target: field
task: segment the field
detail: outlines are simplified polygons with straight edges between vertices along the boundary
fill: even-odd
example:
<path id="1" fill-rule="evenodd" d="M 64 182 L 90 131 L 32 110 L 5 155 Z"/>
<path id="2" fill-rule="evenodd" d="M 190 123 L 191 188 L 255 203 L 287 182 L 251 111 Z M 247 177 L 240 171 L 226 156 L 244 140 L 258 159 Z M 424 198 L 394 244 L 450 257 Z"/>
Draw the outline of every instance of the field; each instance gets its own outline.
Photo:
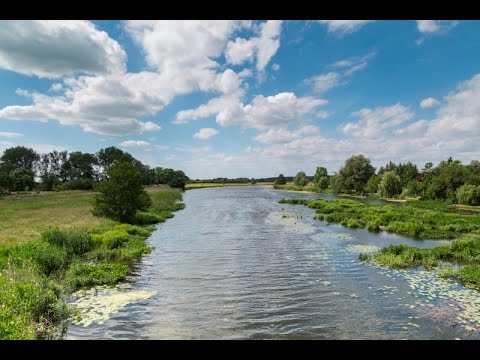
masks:
<path id="1" fill-rule="evenodd" d="M 31 339 L 60 338 L 65 330 L 66 321 L 73 313 L 64 300 L 64 295 L 81 288 L 114 283 L 124 280 L 130 272 L 133 263 L 153 249 L 144 241 L 154 230 L 153 224 L 164 221 L 173 216 L 172 212 L 183 208 L 181 191 L 164 186 L 157 186 L 147 189 L 153 204 L 147 211 L 135 213 L 134 222 L 138 225 L 122 224 L 112 220 L 94 217 L 91 213 L 94 191 L 78 191 L 17 194 L 1 198 L 0 209 L 2 224 L 0 231 L 0 339 Z"/>

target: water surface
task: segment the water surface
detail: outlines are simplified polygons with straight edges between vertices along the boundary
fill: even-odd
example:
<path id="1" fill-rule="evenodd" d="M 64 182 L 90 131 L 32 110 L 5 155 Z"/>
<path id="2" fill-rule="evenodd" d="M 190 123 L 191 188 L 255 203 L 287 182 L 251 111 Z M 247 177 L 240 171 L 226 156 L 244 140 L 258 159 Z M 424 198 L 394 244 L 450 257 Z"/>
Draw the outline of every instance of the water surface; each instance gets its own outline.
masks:
<path id="1" fill-rule="evenodd" d="M 349 229 L 339 225 L 328 225 L 322 221 L 313 220 L 314 210 L 307 207 L 277 203 L 282 197 L 315 198 L 319 195 L 278 191 L 262 186 L 242 187 L 207 188 L 188 191 L 184 194 L 185 209 L 176 213 L 175 217 L 160 225 L 148 241 L 156 248 L 153 253 L 143 258 L 129 282 L 114 289 L 102 288 L 86 292 L 78 300 L 86 316 L 83 324 L 70 324 L 67 338 L 76 339 L 431 339 L 478 338 L 480 323 L 480 297 L 477 292 L 461 287 L 457 283 L 439 278 L 433 273 L 418 269 L 402 271 L 386 269 L 361 263 L 358 259 L 359 252 L 371 252 L 382 246 L 401 243 L 423 247 L 436 246 L 440 241 L 419 241 L 383 232 L 373 233 L 360 229 Z"/>

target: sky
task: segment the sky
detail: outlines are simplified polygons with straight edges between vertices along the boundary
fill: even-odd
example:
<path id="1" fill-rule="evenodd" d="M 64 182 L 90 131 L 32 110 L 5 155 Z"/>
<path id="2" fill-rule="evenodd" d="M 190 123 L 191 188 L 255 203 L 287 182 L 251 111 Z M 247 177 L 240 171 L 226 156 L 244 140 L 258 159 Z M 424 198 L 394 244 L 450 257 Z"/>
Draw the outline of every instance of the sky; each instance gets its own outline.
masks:
<path id="1" fill-rule="evenodd" d="M 466 163 L 480 159 L 480 21 L 407 20 L 371 21 L 365 20 L 167 21 L 11 21 L 0 21 L 0 150 L 19 145 L 31 147 L 41 153 L 55 150 L 94 152 L 109 146 L 117 146 L 149 165 L 182 169 L 190 178 L 243 177 L 272 177 L 282 173 L 290 177 L 301 170 L 312 176 L 317 166 L 324 166 L 332 174 L 352 155 L 363 153 L 377 168 L 387 163 L 411 161 L 421 166 L 429 161 L 436 163 L 451 156 Z"/>

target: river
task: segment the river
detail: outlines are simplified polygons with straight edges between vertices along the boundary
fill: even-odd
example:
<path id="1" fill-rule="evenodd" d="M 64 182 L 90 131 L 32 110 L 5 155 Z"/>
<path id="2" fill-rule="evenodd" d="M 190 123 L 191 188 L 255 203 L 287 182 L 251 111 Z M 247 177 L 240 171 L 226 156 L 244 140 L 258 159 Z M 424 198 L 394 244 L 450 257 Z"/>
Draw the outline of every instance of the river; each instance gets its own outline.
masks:
<path id="1" fill-rule="evenodd" d="M 103 287 L 81 292 L 71 299 L 83 313 L 82 320 L 69 324 L 67 339 L 468 339 L 479 339 L 480 317 L 480 297 L 477 292 L 465 288 L 452 281 L 439 278 L 433 272 L 420 269 L 393 270 L 359 262 L 359 252 L 371 252 L 382 246 L 401 243 L 422 247 L 436 246 L 442 241 L 419 241 L 383 232 L 372 233 L 362 229 L 349 229 L 339 225 L 329 225 L 322 221 L 313 220 L 314 210 L 307 207 L 277 203 L 282 198 L 318 198 L 318 195 L 279 191 L 259 186 L 196 189 L 184 193 L 185 209 L 176 213 L 175 217 L 160 225 L 148 240 L 156 250 L 140 260 L 128 282 L 114 288 Z"/>

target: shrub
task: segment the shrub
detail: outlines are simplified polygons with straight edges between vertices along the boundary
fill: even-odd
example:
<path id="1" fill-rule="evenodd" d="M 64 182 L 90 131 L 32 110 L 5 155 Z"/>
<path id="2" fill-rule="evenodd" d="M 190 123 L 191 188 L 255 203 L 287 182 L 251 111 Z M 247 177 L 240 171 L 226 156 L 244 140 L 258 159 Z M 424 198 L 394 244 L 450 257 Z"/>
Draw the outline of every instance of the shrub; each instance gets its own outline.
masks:
<path id="1" fill-rule="evenodd" d="M 146 211 L 151 204 L 151 200 L 149 196 L 143 188 L 141 174 L 134 164 L 126 162 L 122 162 L 113 164 L 108 170 L 105 179 L 98 184 L 97 189 L 100 193 L 95 197 L 94 214 L 105 216 L 123 222 L 132 222 L 137 211 Z"/>
<path id="2" fill-rule="evenodd" d="M 462 267 L 458 272 L 458 278 L 464 283 L 473 285 L 476 287 L 480 286 L 480 266 L 478 265 L 469 265 Z"/>
<path id="3" fill-rule="evenodd" d="M 475 206 L 480 205 L 480 185 L 478 186 L 467 184 L 460 186 L 456 191 L 456 196 L 457 200 L 460 204 L 471 205 Z"/>
<path id="4" fill-rule="evenodd" d="M 120 247 L 124 244 L 129 241 L 129 235 L 127 232 L 119 230 L 111 230 L 104 233 L 92 235 L 92 239 L 103 247 L 107 249 L 114 249 Z"/>
<path id="5" fill-rule="evenodd" d="M 69 256 L 76 255 L 81 255 L 93 249 L 93 242 L 91 236 L 87 230 L 83 229 L 77 229 L 61 230 L 57 228 L 52 228 L 47 230 L 42 233 L 42 240 L 56 246 L 63 247 Z"/>

